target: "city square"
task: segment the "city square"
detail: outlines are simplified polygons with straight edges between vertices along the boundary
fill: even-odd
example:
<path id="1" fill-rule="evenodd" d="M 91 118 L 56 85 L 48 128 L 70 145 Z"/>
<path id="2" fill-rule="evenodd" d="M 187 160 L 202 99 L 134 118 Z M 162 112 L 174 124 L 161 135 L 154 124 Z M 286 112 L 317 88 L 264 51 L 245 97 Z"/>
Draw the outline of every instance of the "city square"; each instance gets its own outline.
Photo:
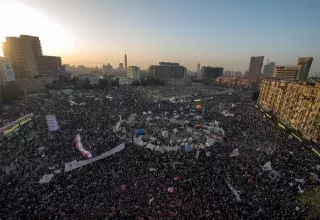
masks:
<path id="1" fill-rule="evenodd" d="M 319 157 L 313 153 L 309 142 L 301 142 L 276 125 L 254 106 L 248 93 L 239 91 L 190 97 L 182 101 L 159 100 L 146 96 L 146 87 L 112 87 L 103 91 L 52 91 L 47 94 L 39 94 L 25 97 L 5 106 L 1 113 L 3 118 L 18 110 L 16 117 L 33 113 L 32 120 L 12 133 L 1 142 L 1 215 L 6 219 L 29 218 L 62 219 L 173 219 L 232 219 L 281 218 L 300 219 L 305 211 L 298 202 L 298 196 L 304 191 L 318 183 Z M 48 114 L 55 115 L 60 129 L 52 132 L 47 130 L 46 118 Z M 75 147 L 74 136 L 80 135 L 83 148 L 92 155 L 90 160 Z M 125 148 L 96 161 L 96 158 L 124 143 Z M 220 127 L 223 131 L 219 138 L 208 131 L 210 127 Z M 65 164 L 69 163 L 77 164 L 69 170 Z M 81 165 L 82 161 L 88 161 L 89 164 Z"/>

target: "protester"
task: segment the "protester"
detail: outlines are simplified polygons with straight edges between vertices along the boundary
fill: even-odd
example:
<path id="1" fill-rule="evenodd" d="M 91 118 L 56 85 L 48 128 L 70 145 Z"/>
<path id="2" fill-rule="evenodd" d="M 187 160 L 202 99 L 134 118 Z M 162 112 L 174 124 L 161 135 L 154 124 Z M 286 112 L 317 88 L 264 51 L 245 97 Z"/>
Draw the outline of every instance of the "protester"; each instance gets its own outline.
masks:
<path id="1" fill-rule="evenodd" d="M 162 101 L 145 96 L 147 88 L 133 87 L 107 88 L 103 91 L 55 91 L 45 94 L 27 96 L 2 107 L 0 127 L 29 113 L 33 113 L 32 121 L 2 140 L 0 150 L 0 219 L 7 219 L 302 219 L 305 210 L 301 207 L 297 198 L 308 186 L 318 184 L 314 179 L 310 177 L 310 172 L 318 174 L 316 167 L 320 161 L 309 148 L 307 144 L 289 136 L 284 130 L 279 128 L 251 103 L 250 96 L 244 92 L 184 98 L 181 102 Z M 64 163 L 85 159 L 77 149 L 74 141 L 77 134 L 81 135 L 82 147 L 96 157 L 125 141 L 125 149 L 111 156 L 69 172 L 64 172 Z M 216 139 L 213 144 L 206 144 L 208 136 L 202 129 L 210 124 L 220 128 L 224 131 L 222 141 Z M 55 115 L 59 126 L 57 131 L 49 132 L 45 116 L 50 114 Z M 44 174 L 55 174 L 49 183 L 40 184 L 39 181 Z M 147 144 L 167 148 L 163 152 L 146 148 Z M 194 99 L 200 99 L 201 111 L 195 111 Z M 137 129 L 143 129 L 146 135 L 138 136 Z M 201 123 L 201 129 L 196 129 L 192 123 Z M 270 162 L 271 169 L 267 170 L 267 162 Z M 239 154 L 231 154 L 236 148 Z M 140 140 L 146 144 L 136 144 Z M 222 112 L 230 113 L 227 117 Z M 58 169 L 62 173 L 54 173 Z"/>

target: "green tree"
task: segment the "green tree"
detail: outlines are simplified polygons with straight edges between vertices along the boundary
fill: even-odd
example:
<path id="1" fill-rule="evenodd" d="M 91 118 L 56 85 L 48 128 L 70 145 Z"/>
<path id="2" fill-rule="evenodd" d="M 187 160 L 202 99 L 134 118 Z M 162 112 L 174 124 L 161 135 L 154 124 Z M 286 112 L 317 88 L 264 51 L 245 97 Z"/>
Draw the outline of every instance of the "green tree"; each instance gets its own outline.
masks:
<path id="1" fill-rule="evenodd" d="M 308 219 L 320 219 L 320 187 L 318 187 L 314 190 L 310 189 L 307 189 L 299 198 L 301 204 L 306 211 L 306 215 L 305 218 Z"/>
<path id="2" fill-rule="evenodd" d="M 4 102 L 8 101 L 15 100 L 19 95 L 20 90 L 17 84 L 15 83 L 9 83 L 7 84 L 1 88 L 1 96 Z"/>
<path id="3" fill-rule="evenodd" d="M 109 82 L 109 78 L 106 76 L 105 76 L 101 79 L 100 77 L 99 81 L 98 88 L 106 88 L 104 87 L 108 86 Z"/>
<path id="4" fill-rule="evenodd" d="M 111 80 L 110 84 L 113 86 L 119 86 L 119 78 L 115 78 Z"/>

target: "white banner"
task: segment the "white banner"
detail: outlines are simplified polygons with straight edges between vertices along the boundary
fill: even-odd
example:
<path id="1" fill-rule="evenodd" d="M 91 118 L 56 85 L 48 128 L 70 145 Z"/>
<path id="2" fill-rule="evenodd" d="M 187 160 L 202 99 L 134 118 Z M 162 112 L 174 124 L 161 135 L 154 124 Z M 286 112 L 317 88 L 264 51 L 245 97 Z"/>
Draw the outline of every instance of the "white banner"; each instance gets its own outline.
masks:
<path id="1" fill-rule="evenodd" d="M 59 128 L 56 117 L 55 115 L 47 115 L 46 118 L 47 123 L 49 131 L 55 131 L 59 129 Z"/>
<path id="2" fill-rule="evenodd" d="M 237 147 L 236 149 L 234 149 L 230 155 L 230 157 L 238 156 L 239 155 L 239 151 Z"/>
<path id="3" fill-rule="evenodd" d="M 98 156 L 87 160 L 83 160 L 79 161 L 69 162 L 65 163 L 65 172 L 69 172 L 70 171 L 92 163 L 107 157 L 116 153 L 123 150 L 125 148 L 125 144 L 123 143 L 121 143 L 121 144 L 114 148 L 109 151 L 106 152 Z"/>

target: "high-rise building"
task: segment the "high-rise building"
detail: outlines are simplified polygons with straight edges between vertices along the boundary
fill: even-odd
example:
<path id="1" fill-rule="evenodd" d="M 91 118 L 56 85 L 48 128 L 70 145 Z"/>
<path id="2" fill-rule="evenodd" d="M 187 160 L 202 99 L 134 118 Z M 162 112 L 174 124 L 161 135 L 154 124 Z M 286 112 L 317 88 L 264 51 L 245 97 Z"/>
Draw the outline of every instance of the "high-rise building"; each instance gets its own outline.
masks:
<path id="1" fill-rule="evenodd" d="M 186 76 L 186 68 L 178 63 L 163 62 L 159 62 L 159 65 L 151 65 L 149 68 L 150 73 L 156 77 L 164 79 L 177 78 L 185 78 Z"/>
<path id="2" fill-rule="evenodd" d="M 301 65 L 300 75 L 299 80 L 302 81 L 306 81 L 308 77 L 309 72 L 313 61 L 313 57 L 300 57 L 298 60 L 298 61 L 297 65 Z"/>
<path id="3" fill-rule="evenodd" d="M 266 76 L 270 77 L 272 76 L 274 71 L 276 67 L 276 64 L 273 62 L 269 62 L 271 63 L 267 63 L 264 67 L 263 70 L 263 74 Z"/>
<path id="4" fill-rule="evenodd" d="M 259 103 L 265 110 L 270 111 L 283 123 L 290 125 L 293 129 L 297 130 L 303 134 L 305 138 L 315 140 L 319 138 L 320 134 L 320 86 L 320 82 L 314 86 L 308 85 L 306 83 L 290 82 L 278 80 L 263 80 L 260 85 Z"/>
<path id="5" fill-rule="evenodd" d="M 127 70 L 127 77 L 128 77 L 135 81 L 140 81 L 140 72 L 141 72 L 139 67 L 135 66 L 129 66 Z"/>
<path id="6" fill-rule="evenodd" d="M 248 77 L 249 81 L 253 82 L 257 82 L 259 81 L 259 77 L 261 73 L 261 71 L 263 64 L 264 56 L 260 56 L 256 57 L 251 57 L 249 68 L 249 70 Z"/>
<path id="7" fill-rule="evenodd" d="M 299 80 L 301 71 L 301 65 L 293 65 L 291 66 L 278 66 L 274 69 L 273 76 L 274 77 L 278 79 L 289 81 L 294 81 Z"/>
<path id="8" fill-rule="evenodd" d="M 119 68 L 120 70 L 124 70 L 124 66 L 123 63 L 119 63 Z"/>
<path id="9" fill-rule="evenodd" d="M 2 85 L 6 85 L 4 84 L 15 81 L 15 74 L 13 69 L 12 68 L 11 63 L 12 65 L 11 61 L 3 57 L 0 57 L 0 86 Z"/>
<path id="10" fill-rule="evenodd" d="M 46 74 L 53 74 L 61 71 L 61 57 L 43 56 L 42 51 L 40 40 L 38 37 L 25 35 L 21 35 L 18 37 L 6 37 L 6 42 L 3 42 L 3 50 L 4 56 L 8 59 L 12 61 L 12 66 L 16 74 L 16 78 L 32 78 L 39 75 Z"/>
<path id="11" fill-rule="evenodd" d="M 125 63 L 125 70 L 127 70 L 127 56 L 125 51 L 124 61 Z"/>
<path id="12" fill-rule="evenodd" d="M 222 67 L 216 67 L 204 66 L 201 68 L 201 72 L 200 75 L 203 80 L 212 80 L 223 75 L 223 72 L 224 68 Z"/>
<path id="13" fill-rule="evenodd" d="M 37 64 L 36 62 L 37 56 L 42 55 L 41 45 L 38 37 L 29 36 L 25 35 L 20 35 L 20 37 L 6 37 L 6 42 L 3 43 L 3 50 L 4 56 L 12 61 L 13 68 L 15 69 L 18 78 L 33 77 L 39 75 L 37 68 Z"/>
<path id="14" fill-rule="evenodd" d="M 198 63 L 197 68 L 197 73 L 199 76 L 200 72 L 200 63 Z"/>

